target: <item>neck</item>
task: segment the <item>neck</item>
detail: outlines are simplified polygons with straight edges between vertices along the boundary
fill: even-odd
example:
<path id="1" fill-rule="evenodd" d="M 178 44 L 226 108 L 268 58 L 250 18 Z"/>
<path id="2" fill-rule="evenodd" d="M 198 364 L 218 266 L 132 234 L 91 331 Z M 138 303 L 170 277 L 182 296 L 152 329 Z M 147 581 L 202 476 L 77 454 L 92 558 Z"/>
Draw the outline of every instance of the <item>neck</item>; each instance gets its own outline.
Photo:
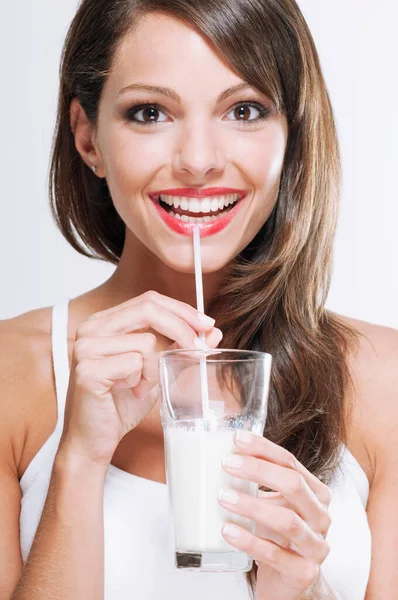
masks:
<path id="1" fill-rule="evenodd" d="M 102 303 L 116 305 L 143 294 L 147 291 L 152 290 L 164 295 L 189 304 L 196 308 L 196 298 L 195 277 L 194 273 L 184 273 L 173 270 L 163 262 L 134 236 L 128 236 L 121 258 L 115 271 L 109 279 L 97 289 L 103 299 Z M 223 274 L 221 270 L 213 273 L 203 274 L 203 286 L 205 313 L 210 300 L 216 293 Z"/>

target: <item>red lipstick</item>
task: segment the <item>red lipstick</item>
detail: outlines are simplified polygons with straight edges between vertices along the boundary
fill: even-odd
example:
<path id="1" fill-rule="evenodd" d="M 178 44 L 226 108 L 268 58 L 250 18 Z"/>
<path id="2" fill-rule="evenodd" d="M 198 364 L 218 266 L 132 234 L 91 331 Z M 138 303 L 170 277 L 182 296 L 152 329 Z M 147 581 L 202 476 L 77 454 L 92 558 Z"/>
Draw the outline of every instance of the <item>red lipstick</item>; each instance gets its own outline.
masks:
<path id="1" fill-rule="evenodd" d="M 155 208 L 157 214 L 170 229 L 179 234 L 192 237 L 194 227 L 199 225 L 201 238 L 216 234 L 225 229 L 231 222 L 240 210 L 242 204 L 242 200 L 246 195 L 247 191 L 229 188 L 208 188 L 200 190 L 196 190 L 192 188 L 180 188 L 159 191 L 150 193 L 151 203 Z M 195 223 L 186 222 L 170 214 L 159 202 L 159 195 L 166 195 L 193 197 L 201 199 L 209 196 L 222 195 L 228 195 L 231 194 L 239 194 L 240 198 L 232 208 L 217 218 L 211 221 Z"/>

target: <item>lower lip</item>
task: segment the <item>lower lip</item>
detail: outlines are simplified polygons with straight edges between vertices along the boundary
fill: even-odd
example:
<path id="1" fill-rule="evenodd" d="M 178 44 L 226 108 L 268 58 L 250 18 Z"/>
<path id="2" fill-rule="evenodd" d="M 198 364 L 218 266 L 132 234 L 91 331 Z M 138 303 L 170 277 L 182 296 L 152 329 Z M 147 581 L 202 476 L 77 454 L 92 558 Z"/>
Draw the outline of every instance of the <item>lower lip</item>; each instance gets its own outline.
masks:
<path id="1" fill-rule="evenodd" d="M 201 238 L 216 234 L 223 230 L 228 226 L 239 211 L 244 197 L 243 197 L 223 216 L 211 222 L 192 223 L 184 222 L 177 218 L 170 215 L 160 204 L 151 199 L 151 201 L 154 205 L 158 214 L 168 227 L 176 233 L 192 237 L 194 227 L 199 226 Z"/>

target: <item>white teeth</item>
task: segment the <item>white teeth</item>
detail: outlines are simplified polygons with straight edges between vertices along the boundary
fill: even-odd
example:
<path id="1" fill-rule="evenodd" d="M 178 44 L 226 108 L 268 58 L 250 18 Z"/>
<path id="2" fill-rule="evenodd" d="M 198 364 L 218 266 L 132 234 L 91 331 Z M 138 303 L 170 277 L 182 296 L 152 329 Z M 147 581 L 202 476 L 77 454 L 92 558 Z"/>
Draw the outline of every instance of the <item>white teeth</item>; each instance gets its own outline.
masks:
<path id="1" fill-rule="evenodd" d="M 215 198 L 211 200 L 211 208 L 210 210 L 215 212 L 216 211 L 218 210 L 218 200 L 219 199 Z"/>
<path id="2" fill-rule="evenodd" d="M 189 201 L 189 209 L 188 207 L 189 212 L 200 213 L 201 211 L 201 204 L 200 204 L 198 199 L 192 198 Z"/>
<path id="3" fill-rule="evenodd" d="M 181 215 L 181 220 L 182 220 L 189 223 L 201 223 L 205 220 L 203 218 L 189 217 L 186 215 Z"/>
<path id="4" fill-rule="evenodd" d="M 203 213 L 209 213 L 211 210 L 211 203 L 212 205 L 210 198 L 207 198 L 203 199 L 200 205 L 200 211 Z"/>
<path id="5" fill-rule="evenodd" d="M 177 213 L 172 212 L 174 211 L 170 211 L 170 215 L 175 218 L 188 222 L 193 223 L 200 223 L 204 222 L 213 221 L 217 219 L 218 217 L 214 215 L 215 216 L 195 217 L 189 217 L 186 215 L 180 215 Z"/>
<path id="6" fill-rule="evenodd" d="M 161 195 L 160 199 L 165 203 L 172 207 L 177 208 L 181 207 L 182 210 L 194 213 L 204 213 L 215 212 L 219 210 L 222 210 L 232 204 L 236 203 L 240 196 L 239 194 L 232 194 L 224 196 L 210 196 L 203 199 L 184 197 L 176 197 L 169 195 Z"/>

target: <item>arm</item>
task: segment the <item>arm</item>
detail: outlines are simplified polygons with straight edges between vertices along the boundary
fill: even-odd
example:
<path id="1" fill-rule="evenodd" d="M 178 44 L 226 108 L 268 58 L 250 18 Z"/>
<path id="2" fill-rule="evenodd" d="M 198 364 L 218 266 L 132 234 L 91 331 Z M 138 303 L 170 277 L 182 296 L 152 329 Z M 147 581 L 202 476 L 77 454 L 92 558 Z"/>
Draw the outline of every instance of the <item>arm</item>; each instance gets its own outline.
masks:
<path id="1" fill-rule="evenodd" d="M 103 567 L 102 512 L 104 472 L 71 454 L 58 451 L 43 513 L 27 562 L 23 565 L 21 556 L 19 524 L 21 500 L 20 475 L 19 465 L 23 462 L 23 452 L 32 435 L 44 429 L 42 425 L 35 429 L 32 425 L 42 419 L 50 404 L 55 402 L 52 389 L 49 396 L 49 383 L 52 379 L 51 356 L 51 337 L 39 327 L 31 315 L 27 314 L 9 321 L 0 321 L 0 600 L 48 600 L 76 600 L 82 598 L 86 600 L 103 600 Z M 38 320 L 43 321 L 41 311 Z"/>
<path id="2" fill-rule="evenodd" d="M 103 502 L 104 484 L 109 464 L 116 449 L 124 435 L 135 427 L 151 411 L 157 400 L 158 362 L 158 337 L 149 330 L 154 330 L 167 339 L 173 339 L 183 347 L 191 347 L 200 331 L 207 332 L 207 344 L 218 345 L 222 334 L 213 327 L 214 321 L 202 323 L 195 308 L 151 291 L 118 307 L 95 314 L 79 326 L 73 352 L 71 373 L 65 409 L 64 426 L 40 523 L 26 564 L 11 600 L 104 600 L 104 543 Z M 47 387 L 53 376 L 47 373 L 41 377 Z M 115 385 L 124 390 L 124 395 L 112 394 Z M 21 379 L 32 382 L 27 376 L 28 370 L 24 368 Z M 18 378 L 10 378 L 12 394 Z M 17 439 L 24 440 L 20 433 Z M 47 333 L 47 342 L 51 339 Z"/>
<path id="3" fill-rule="evenodd" d="M 23 566 L 20 548 L 19 527 L 21 496 L 18 467 L 20 463 L 27 436 L 27 427 L 28 403 L 35 403 L 36 398 L 35 393 L 42 394 L 36 371 L 32 366 L 32 353 L 28 351 L 26 341 L 28 336 L 18 335 L 13 322 L 0 320 L 0 327 L 0 600 L 9 600 L 21 575 Z"/>
<path id="4" fill-rule="evenodd" d="M 106 472 L 102 466 L 86 462 L 73 453 L 59 449 L 56 457 L 46 501 L 39 526 L 27 561 L 11 600 L 75 600 L 80 597 L 89 600 L 102 600 L 104 596 L 104 552 L 103 529 L 103 490 Z"/>
<path id="5" fill-rule="evenodd" d="M 395 449 L 391 449 L 392 454 L 378 477 L 378 481 L 373 485 L 368 506 L 368 517 L 372 533 L 372 555 L 371 572 L 366 594 L 365 600 L 376 600 L 391 597 L 398 588 L 398 572 L 396 567 L 398 558 L 398 519 L 396 501 L 398 494 L 398 452 L 397 443 L 395 443 Z"/>
<path id="6" fill-rule="evenodd" d="M 13 468 L 9 465 L 5 457 L 6 448 L 1 445 L 0 450 L 0 600 L 9 600 L 11 594 L 20 576 L 22 568 L 22 561 L 20 552 L 19 535 L 19 520 L 21 496 L 21 492 L 17 475 Z"/>
<path id="7" fill-rule="evenodd" d="M 398 445 L 397 441 L 398 427 L 398 332 L 390 329 L 385 332 L 385 338 L 381 349 L 376 348 L 382 361 L 369 384 L 373 392 L 373 399 L 369 398 L 368 408 L 369 436 L 372 441 L 375 469 L 368 502 L 367 513 L 372 535 L 372 554 L 371 571 L 365 600 L 374 600 L 391 597 L 398 588 L 398 571 L 396 567 L 398 559 L 398 513 L 396 505 L 398 494 Z"/>
<path id="8" fill-rule="evenodd" d="M 371 461 L 373 474 L 370 484 L 370 490 L 367 508 L 367 514 L 372 536 L 372 558 L 370 575 L 365 600 L 378 600 L 382 598 L 391 598 L 398 587 L 398 572 L 396 568 L 398 557 L 398 513 L 396 507 L 396 499 L 398 495 L 398 445 L 397 441 L 398 427 L 398 331 L 357 321 L 367 338 L 363 343 L 355 364 L 359 404 L 355 425 L 366 445 L 367 452 Z"/>

